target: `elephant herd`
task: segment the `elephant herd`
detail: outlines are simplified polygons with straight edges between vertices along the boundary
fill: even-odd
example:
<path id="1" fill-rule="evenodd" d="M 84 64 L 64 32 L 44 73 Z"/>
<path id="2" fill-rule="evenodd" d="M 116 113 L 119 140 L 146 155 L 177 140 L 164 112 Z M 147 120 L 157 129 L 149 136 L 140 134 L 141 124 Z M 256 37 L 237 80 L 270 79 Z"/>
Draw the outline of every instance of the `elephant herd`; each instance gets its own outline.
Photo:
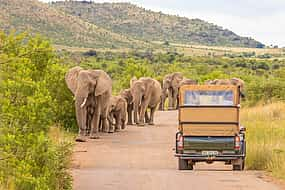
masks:
<path id="1" fill-rule="evenodd" d="M 182 73 L 176 72 L 165 76 L 161 85 L 157 80 L 149 77 L 142 77 L 138 79 L 134 77 L 130 81 L 130 87 L 121 91 L 117 96 L 112 96 L 112 81 L 108 74 L 102 70 L 86 70 L 78 66 L 72 68 L 66 73 L 65 80 L 68 87 L 74 95 L 75 103 L 76 118 L 79 131 L 76 141 L 81 142 L 87 141 L 87 138 L 94 139 L 99 138 L 99 132 L 113 133 L 125 129 L 127 119 L 127 125 L 137 124 L 139 126 L 144 126 L 145 124 L 154 125 L 154 114 L 158 105 L 160 110 L 164 110 L 165 101 L 168 97 L 168 109 L 176 109 L 178 102 L 178 91 L 180 86 L 186 84 L 197 84 L 197 81 L 183 77 Z M 221 85 L 229 84 L 238 85 L 242 89 L 245 83 L 240 79 L 234 78 L 232 79 L 218 79 L 211 81 L 207 81 L 207 84 L 216 85 L 214 84 Z"/>

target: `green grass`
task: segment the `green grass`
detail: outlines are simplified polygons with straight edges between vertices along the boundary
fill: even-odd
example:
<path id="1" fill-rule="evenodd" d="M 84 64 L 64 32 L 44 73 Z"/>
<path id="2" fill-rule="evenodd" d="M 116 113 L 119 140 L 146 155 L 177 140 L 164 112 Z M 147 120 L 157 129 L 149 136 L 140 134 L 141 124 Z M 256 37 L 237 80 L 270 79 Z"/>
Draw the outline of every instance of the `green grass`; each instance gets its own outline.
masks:
<path id="1" fill-rule="evenodd" d="M 285 103 L 276 103 L 268 105 L 255 107 L 253 108 L 247 108 L 243 109 L 241 118 L 243 125 L 247 127 L 247 150 L 246 165 L 247 169 L 254 170 L 264 170 L 269 172 L 275 177 L 285 180 L 285 114 Z"/>

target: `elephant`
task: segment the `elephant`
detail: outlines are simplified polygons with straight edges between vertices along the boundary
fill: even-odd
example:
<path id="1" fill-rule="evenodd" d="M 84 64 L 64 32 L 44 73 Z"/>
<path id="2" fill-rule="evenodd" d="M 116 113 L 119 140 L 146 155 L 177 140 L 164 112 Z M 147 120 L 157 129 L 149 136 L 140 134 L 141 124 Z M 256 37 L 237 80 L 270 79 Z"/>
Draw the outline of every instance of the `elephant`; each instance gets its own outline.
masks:
<path id="1" fill-rule="evenodd" d="M 245 97 L 244 89 L 245 83 L 242 79 L 238 78 L 233 78 L 229 79 L 218 79 L 206 81 L 206 84 L 213 85 L 233 85 L 238 86 L 240 90 L 240 94 L 242 98 L 246 98 Z"/>
<path id="2" fill-rule="evenodd" d="M 127 102 L 127 112 L 128 114 L 127 125 L 133 125 L 132 114 L 133 116 L 133 100 L 132 96 L 131 91 L 130 89 L 125 89 L 121 91 L 119 95 L 124 98 Z"/>
<path id="3" fill-rule="evenodd" d="M 121 129 L 125 129 L 126 125 L 125 126 L 127 107 L 127 102 L 124 97 L 120 96 L 112 96 L 110 100 L 108 111 L 108 117 L 110 128 L 110 132 L 120 131 Z M 115 124 L 113 122 L 114 118 L 115 120 Z M 115 129 L 113 126 L 115 125 Z"/>
<path id="4" fill-rule="evenodd" d="M 89 138 L 94 139 L 99 138 L 98 134 L 100 123 L 101 123 L 104 132 L 109 132 L 109 128 L 107 120 L 107 114 L 109 101 L 111 97 L 112 89 L 112 81 L 108 74 L 101 70 L 85 70 L 78 66 L 77 66 L 70 69 L 66 74 L 65 79 L 67 86 L 71 91 L 75 97 L 75 105 L 77 124 L 79 128 L 79 132 L 76 141 L 82 142 L 86 142 L 86 136 L 89 136 Z"/>
<path id="5" fill-rule="evenodd" d="M 171 74 L 168 74 L 164 77 L 162 87 L 162 93 L 160 106 L 161 110 L 164 110 L 164 106 L 166 98 L 167 96 L 169 101 L 168 108 L 169 110 L 174 109 L 176 108 L 177 102 L 178 91 L 180 84 L 180 83 L 183 79 L 183 77 L 182 73 L 178 72 L 175 72 Z"/>
<path id="6" fill-rule="evenodd" d="M 149 77 L 143 77 L 133 82 L 131 88 L 130 88 L 133 99 L 134 109 L 134 121 L 137 125 L 142 126 L 144 126 L 146 121 L 149 125 L 154 125 L 154 123 L 153 119 L 155 110 L 160 101 L 161 93 L 161 87 L 160 83 L 156 80 Z M 150 116 L 148 119 L 147 108 L 150 108 Z M 145 122 L 144 121 L 144 116 L 145 118 Z"/>

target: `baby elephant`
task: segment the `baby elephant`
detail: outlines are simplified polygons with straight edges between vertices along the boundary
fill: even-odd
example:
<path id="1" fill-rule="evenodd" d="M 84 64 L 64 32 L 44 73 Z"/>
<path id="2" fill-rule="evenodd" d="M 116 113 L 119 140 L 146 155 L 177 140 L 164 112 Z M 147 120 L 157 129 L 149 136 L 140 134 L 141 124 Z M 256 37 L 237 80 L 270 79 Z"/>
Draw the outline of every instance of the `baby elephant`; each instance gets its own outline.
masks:
<path id="1" fill-rule="evenodd" d="M 110 128 L 110 132 L 120 131 L 121 129 L 125 129 L 126 124 L 125 126 L 127 107 L 127 101 L 121 96 L 112 96 L 110 100 L 109 107 L 109 112 L 108 117 Z M 115 120 L 115 123 L 112 122 Z"/>

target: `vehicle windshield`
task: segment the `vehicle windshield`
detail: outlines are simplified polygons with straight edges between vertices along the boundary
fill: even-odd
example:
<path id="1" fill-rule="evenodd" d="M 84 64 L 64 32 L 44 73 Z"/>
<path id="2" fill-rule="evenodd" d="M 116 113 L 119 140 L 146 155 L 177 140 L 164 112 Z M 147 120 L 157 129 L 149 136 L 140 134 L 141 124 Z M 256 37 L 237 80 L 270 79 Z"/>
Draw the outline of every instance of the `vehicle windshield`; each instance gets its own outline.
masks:
<path id="1" fill-rule="evenodd" d="M 234 105 L 234 94 L 232 90 L 209 91 L 207 91 L 209 90 L 186 90 L 184 94 L 184 102 L 183 102 L 185 106 L 230 106 Z"/>

